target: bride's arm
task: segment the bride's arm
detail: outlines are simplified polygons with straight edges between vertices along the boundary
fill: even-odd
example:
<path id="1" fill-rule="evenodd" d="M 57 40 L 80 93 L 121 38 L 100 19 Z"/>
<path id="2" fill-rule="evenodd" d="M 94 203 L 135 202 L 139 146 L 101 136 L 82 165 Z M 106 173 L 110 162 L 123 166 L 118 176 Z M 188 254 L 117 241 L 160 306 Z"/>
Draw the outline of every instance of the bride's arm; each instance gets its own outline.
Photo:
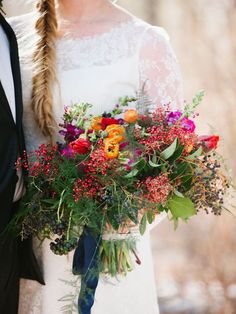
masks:
<path id="1" fill-rule="evenodd" d="M 162 28 L 156 27 L 151 27 L 146 30 L 143 37 L 140 48 L 139 59 L 140 89 L 144 86 L 147 95 L 151 105 L 151 110 L 154 110 L 158 106 L 169 104 L 174 109 L 181 108 L 183 104 L 182 91 L 182 79 L 179 67 L 179 65 L 174 52 L 170 44 L 167 33 Z M 154 227 L 166 217 L 166 213 L 162 213 L 157 216 L 154 222 L 150 227 L 151 230 Z"/>
<path id="2" fill-rule="evenodd" d="M 182 95 L 182 79 L 178 62 L 170 43 L 168 35 L 164 29 L 154 26 L 147 29 L 143 36 L 140 48 L 139 57 L 140 89 L 145 83 L 145 90 L 148 96 L 149 100 L 152 104 L 153 108 L 157 106 L 168 104 L 173 108 L 181 107 L 183 102 Z"/>

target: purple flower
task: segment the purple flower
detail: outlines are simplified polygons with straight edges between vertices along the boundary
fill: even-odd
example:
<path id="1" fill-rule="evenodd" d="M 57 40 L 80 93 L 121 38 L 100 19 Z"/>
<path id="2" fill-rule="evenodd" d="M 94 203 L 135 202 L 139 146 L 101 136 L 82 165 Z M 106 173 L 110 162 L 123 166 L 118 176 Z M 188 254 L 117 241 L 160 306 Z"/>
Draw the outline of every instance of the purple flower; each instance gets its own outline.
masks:
<path id="1" fill-rule="evenodd" d="M 59 133 L 60 134 L 63 136 L 64 136 L 65 140 L 69 142 L 73 141 L 79 137 L 80 135 L 84 133 L 84 130 L 81 129 L 71 124 L 68 124 L 63 126 L 67 130 L 60 130 Z"/>
<path id="2" fill-rule="evenodd" d="M 196 127 L 194 122 L 186 117 L 185 117 L 181 120 L 181 124 L 184 129 L 192 133 L 193 133 Z"/>
<path id="3" fill-rule="evenodd" d="M 131 171 L 132 169 L 131 165 L 132 167 L 132 164 L 136 161 L 132 159 L 131 158 L 125 166 L 125 168 L 127 171 Z"/>
<path id="4" fill-rule="evenodd" d="M 73 152 L 71 148 L 67 146 L 65 146 L 61 151 L 61 155 L 67 157 L 68 158 L 73 157 Z"/>
<path id="5" fill-rule="evenodd" d="M 129 159 L 128 164 L 128 165 L 132 165 L 135 161 L 134 159 Z"/>
<path id="6" fill-rule="evenodd" d="M 182 128 L 192 133 L 193 131 L 194 133 L 195 127 L 196 127 L 194 122 L 186 117 L 186 116 L 184 117 L 180 120 L 182 114 L 180 111 L 176 111 L 174 112 L 170 112 L 167 118 L 167 121 L 168 125 L 172 125 L 176 123 L 179 119 L 181 123 Z"/>
<path id="7" fill-rule="evenodd" d="M 65 136 L 66 135 L 66 131 L 64 130 L 60 130 L 59 133 L 60 135 Z"/>
<path id="8" fill-rule="evenodd" d="M 124 119 L 120 118 L 119 117 L 118 121 L 120 125 L 123 125 L 125 123 Z"/>
<path id="9" fill-rule="evenodd" d="M 66 130 L 67 128 L 67 133 L 68 133 L 72 136 L 78 136 L 82 134 L 83 133 L 85 132 L 81 129 L 76 127 L 71 124 L 68 124 Z"/>
<path id="10" fill-rule="evenodd" d="M 121 143 L 119 148 L 121 149 L 119 150 L 122 150 L 129 145 L 129 142 L 128 141 L 126 142 Z"/>
<path id="11" fill-rule="evenodd" d="M 142 155 L 142 150 L 140 148 L 136 148 L 134 152 L 135 156 L 138 157 Z"/>
<path id="12" fill-rule="evenodd" d="M 173 111 L 175 112 L 170 112 L 167 117 L 167 121 L 168 125 L 172 125 L 176 123 L 180 118 L 182 114 L 180 111 Z"/>

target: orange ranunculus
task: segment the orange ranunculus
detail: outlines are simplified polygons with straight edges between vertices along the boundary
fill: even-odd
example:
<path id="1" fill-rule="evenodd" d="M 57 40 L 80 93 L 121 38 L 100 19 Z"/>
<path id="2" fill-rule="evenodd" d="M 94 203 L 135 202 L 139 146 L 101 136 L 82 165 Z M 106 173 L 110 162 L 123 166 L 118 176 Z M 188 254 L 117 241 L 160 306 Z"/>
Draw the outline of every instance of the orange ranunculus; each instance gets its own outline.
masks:
<path id="1" fill-rule="evenodd" d="M 119 144 L 113 141 L 113 139 L 108 139 L 108 138 L 104 140 L 104 144 L 105 144 L 104 150 L 106 154 L 107 157 L 110 158 L 117 158 L 119 155 Z"/>
<path id="2" fill-rule="evenodd" d="M 135 109 L 127 109 L 124 114 L 124 121 L 128 123 L 135 123 L 137 120 L 139 116 L 137 110 Z"/>
<path id="3" fill-rule="evenodd" d="M 108 133 L 108 138 L 115 142 L 115 143 L 119 143 L 124 140 L 125 133 L 125 129 L 124 127 L 120 125 L 113 124 L 108 126 L 107 126 L 105 131 Z"/>
<path id="4" fill-rule="evenodd" d="M 101 123 L 102 121 L 102 117 L 94 117 L 92 121 L 91 128 L 96 131 L 97 131 L 101 130 L 102 126 Z"/>

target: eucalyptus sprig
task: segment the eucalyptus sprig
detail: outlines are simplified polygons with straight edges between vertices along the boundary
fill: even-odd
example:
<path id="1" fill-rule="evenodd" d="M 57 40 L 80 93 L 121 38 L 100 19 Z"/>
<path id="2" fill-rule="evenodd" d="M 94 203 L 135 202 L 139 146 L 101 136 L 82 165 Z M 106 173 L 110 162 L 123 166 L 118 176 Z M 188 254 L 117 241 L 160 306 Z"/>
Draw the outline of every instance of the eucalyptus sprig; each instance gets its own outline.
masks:
<path id="1" fill-rule="evenodd" d="M 194 97 L 191 104 L 187 104 L 185 105 L 183 113 L 180 119 L 181 119 L 185 116 L 189 117 L 190 116 L 194 114 L 196 107 L 198 107 L 202 101 L 205 93 L 202 89 L 202 91 L 198 92 Z"/>

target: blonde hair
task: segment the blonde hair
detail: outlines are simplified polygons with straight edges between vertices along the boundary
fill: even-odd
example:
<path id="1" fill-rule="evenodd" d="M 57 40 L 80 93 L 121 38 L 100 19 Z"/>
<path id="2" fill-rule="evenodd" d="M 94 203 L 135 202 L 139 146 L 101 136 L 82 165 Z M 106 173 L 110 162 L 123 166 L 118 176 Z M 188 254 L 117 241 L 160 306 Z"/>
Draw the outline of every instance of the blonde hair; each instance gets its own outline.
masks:
<path id="1" fill-rule="evenodd" d="M 45 136 L 49 137 L 51 142 L 53 141 L 54 130 L 56 125 L 53 115 L 53 97 L 52 90 L 53 84 L 56 80 L 55 67 L 56 60 L 55 41 L 57 33 L 57 23 L 55 5 L 55 0 L 38 0 L 37 9 L 39 13 L 39 17 L 35 25 L 36 31 L 39 37 L 33 57 L 33 61 L 35 66 L 35 69 L 32 81 L 33 86 L 32 89 L 32 109 L 34 113 L 35 119 L 40 129 Z"/>

